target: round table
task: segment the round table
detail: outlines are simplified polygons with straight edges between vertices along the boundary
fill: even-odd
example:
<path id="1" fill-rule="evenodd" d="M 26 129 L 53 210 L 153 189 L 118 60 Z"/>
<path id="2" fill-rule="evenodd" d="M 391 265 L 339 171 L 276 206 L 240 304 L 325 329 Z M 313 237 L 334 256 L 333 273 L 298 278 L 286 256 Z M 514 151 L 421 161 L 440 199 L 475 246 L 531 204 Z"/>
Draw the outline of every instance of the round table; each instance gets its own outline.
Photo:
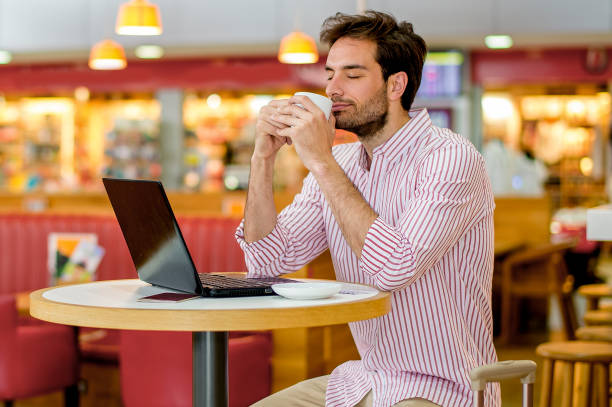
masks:
<path id="1" fill-rule="evenodd" d="M 286 328 L 324 326 L 374 318 L 384 315 L 390 308 L 390 294 L 364 285 L 344 283 L 341 292 L 330 298 L 317 300 L 292 300 L 276 296 L 217 298 L 200 297 L 179 303 L 161 303 L 139 302 L 139 298 L 171 290 L 152 286 L 137 279 L 129 280 L 114 280 L 41 289 L 30 294 L 30 312 L 32 316 L 50 322 L 78 326 L 117 329 L 177 331 L 191 331 L 193 338 L 193 406 L 227 406 L 227 359 L 228 331 L 261 330 Z"/>

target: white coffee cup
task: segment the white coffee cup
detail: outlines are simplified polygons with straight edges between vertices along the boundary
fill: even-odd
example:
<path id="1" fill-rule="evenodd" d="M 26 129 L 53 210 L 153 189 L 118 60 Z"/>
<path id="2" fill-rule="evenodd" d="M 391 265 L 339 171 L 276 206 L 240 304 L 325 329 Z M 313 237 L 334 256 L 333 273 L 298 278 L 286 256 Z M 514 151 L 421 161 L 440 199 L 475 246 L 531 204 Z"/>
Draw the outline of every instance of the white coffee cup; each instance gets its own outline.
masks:
<path id="1" fill-rule="evenodd" d="M 306 96 L 316 105 L 323 111 L 328 120 L 331 112 L 332 107 L 332 103 L 331 99 L 321 95 L 315 93 L 307 92 L 296 92 L 295 95 L 301 95 Z"/>

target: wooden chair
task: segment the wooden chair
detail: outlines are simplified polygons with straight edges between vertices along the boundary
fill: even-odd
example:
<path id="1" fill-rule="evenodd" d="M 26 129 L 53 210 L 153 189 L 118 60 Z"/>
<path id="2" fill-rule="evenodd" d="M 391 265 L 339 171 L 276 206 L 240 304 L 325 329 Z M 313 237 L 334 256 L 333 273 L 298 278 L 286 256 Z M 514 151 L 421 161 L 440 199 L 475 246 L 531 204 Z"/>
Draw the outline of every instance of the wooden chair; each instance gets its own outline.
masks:
<path id="1" fill-rule="evenodd" d="M 542 385 L 540 393 L 540 407 L 551 407 L 553 400 L 553 384 L 554 370 L 556 365 L 563 367 L 563 386 L 562 405 L 577 407 L 609 407 L 609 368 L 612 361 L 612 343 L 606 342 L 576 341 L 567 341 L 565 342 L 551 342 L 542 344 L 537 347 L 536 353 L 543 358 Z M 585 367 L 579 371 L 578 366 Z"/>
<path id="2" fill-rule="evenodd" d="M 511 254 L 502 261 L 501 268 L 501 328 L 498 343 L 507 344 L 518 322 L 518 316 L 514 306 L 514 301 L 521 297 L 549 298 L 554 295 L 559 301 L 564 328 L 564 332 L 567 339 L 573 339 L 577 324 L 575 313 L 571 301 L 571 292 L 573 284 L 573 279 L 568 273 L 563 258 L 564 252 L 574 246 L 575 242 L 569 242 L 544 244 L 528 247 Z"/>

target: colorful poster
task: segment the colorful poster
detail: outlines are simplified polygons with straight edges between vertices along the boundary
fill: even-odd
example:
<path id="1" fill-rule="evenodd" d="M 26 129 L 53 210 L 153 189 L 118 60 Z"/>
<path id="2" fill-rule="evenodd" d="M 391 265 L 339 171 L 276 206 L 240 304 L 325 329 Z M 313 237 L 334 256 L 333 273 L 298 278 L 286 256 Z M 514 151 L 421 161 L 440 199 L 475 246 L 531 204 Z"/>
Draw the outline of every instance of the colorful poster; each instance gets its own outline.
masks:
<path id="1" fill-rule="evenodd" d="M 50 276 L 51 284 L 83 282 L 91 281 L 95 279 L 95 272 L 104 254 L 104 249 L 97 245 L 97 235 L 92 233 L 50 233 L 48 239 L 48 265 Z"/>

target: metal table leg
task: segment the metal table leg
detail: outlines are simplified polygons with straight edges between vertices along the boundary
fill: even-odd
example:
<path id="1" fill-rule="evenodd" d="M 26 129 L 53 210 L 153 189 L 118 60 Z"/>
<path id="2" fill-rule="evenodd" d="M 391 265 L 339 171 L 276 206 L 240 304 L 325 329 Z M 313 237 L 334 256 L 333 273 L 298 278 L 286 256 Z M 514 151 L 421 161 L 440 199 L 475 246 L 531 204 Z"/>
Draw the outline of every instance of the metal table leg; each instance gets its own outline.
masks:
<path id="1" fill-rule="evenodd" d="M 227 356 L 228 348 L 228 332 L 193 332 L 192 336 L 193 368 L 193 407 L 228 407 L 228 360 Z"/>

